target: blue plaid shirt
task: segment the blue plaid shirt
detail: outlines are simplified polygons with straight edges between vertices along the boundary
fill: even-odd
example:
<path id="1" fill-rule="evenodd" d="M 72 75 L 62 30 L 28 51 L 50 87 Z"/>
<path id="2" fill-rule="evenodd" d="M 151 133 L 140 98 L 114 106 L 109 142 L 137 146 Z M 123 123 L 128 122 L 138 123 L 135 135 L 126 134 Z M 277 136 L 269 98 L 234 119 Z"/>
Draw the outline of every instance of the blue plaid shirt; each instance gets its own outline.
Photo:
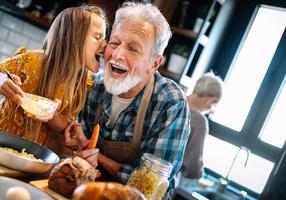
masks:
<path id="1" fill-rule="evenodd" d="M 142 141 L 140 145 L 140 155 L 138 155 L 136 160 L 131 166 L 123 162 L 121 168 L 117 174 L 122 183 L 127 183 L 128 180 L 133 169 L 139 166 L 141 156 L 145 153 L 151 153 L 171 163 L 173 167 L 169 180 L 170 180 L 170 188 L 174 187 L 174 176 L 179 170 L 182 164 L 183 156 L 190 131 L 190 117 L 188 105 L 185 95 L 183 93 L 176 83 L 171 80 L 161 76 L 157 71 L 155 74 L 155 84 L 146 115 L 143 127 L 142 137 Z M 95 112 L 99 103 L 102 105 L 103 111 L 100 120 L 100 136 L 106 140 L 132 142 L 136 116 L 138 111 L 141 99 L 145 89 L 144 88 L 128 107 L 120 114 L 113 127 L 108 127 L 107 122 L 110 120 L 112 95 L 105 91 L 104 88 L 103 81 L 96 78 L 95 83 L 89 94 L 86 104 L 79 118 L 87 138 L 90 138 L 94 125 Z"/>

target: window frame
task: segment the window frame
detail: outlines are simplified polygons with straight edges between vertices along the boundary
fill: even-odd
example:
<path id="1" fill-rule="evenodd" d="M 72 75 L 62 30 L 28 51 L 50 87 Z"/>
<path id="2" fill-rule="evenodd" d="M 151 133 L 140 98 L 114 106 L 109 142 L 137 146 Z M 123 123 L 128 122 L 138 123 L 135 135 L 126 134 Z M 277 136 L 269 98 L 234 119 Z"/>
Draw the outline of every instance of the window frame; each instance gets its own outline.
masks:
<path id="1" fill-rule="evenodd" d="M 278 160 L 281 153 L 281 149 L 270 144 L 266 143 L 259 139 L 259 135 L 264 122 L 283 81 L 286 72 L 286 68 L 282 67 L 286 65 L 286 59 L 282 56 L 286 54 L 286 32 L 285 30 L 270 64 L 264 79 L 260 87 L 244 124 L 240 132 L 234 130 L 219 124 L 209 119 L 210 134 L 216 137 L 239 147 L 243 145 L 251 150 L 251 152 L 268 160 L 274 162 Z M 218 26 L 214 26 L 209 39 L 210 45 L 207 46 L 201 57 L 208 56 L 208 60 L 204 60 L 206 72 L 212 70 L 224 79 L 238 50 L 248 33 L 258 10 L 260 6 L 270 7 L 273 6 L 286 8 L 286 2 L 269 0 L 255 0 L 250 2 L 247 0 L 227 0 L 224 5 L 216 21 L 216 23 L 221 25 L 222 29 Z M 216 39 L 216 43 L 212 43 L 212 37 Z M 218 33 L 223 36 L 218 39 Z M 227 20 L 226 24 L 222 23 Z M 226 16 L 229 19 L 225 20 Z"/>
<path id="2" fill-rule="evenodd" d="M 281 39 L 262 83 L 255 98 L 252 106 L 242 128 L 239 132 L 224 126 L 213 121 L 209 119 L 210 129 L 210 134 L 221 139 L 231 143 L 237 146 L 244 146 L 250 149 L 254 153 L 264 158 L 273 162 L 276 162 L 279 157 L 281 149 L 277 147 L 260 140 L 259 135 L 266 119 L 269 113 L 282 84 L 283 84 L 284 78 L 286 74 L 286 68 L 282 66 L 286 66 L 286 29 L 285 29 Z M 212 70 L 218 71 L 221 69 L 217 68 L 218 69 L 213 68 Z"/>

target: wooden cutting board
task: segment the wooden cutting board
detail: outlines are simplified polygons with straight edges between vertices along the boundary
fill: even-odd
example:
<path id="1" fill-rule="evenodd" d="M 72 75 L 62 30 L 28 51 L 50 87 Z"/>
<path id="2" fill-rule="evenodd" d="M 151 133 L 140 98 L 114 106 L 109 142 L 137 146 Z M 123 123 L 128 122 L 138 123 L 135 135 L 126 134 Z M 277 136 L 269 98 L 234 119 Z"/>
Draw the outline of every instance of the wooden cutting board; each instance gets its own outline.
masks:
<path id="1" fill-rule="evenodd" d="M 23 176 L 27 175 L 23 172 L 19 171 L 9 168 L 6 167 L 2 165 L 0 165 L 0 176 L 15 177 Z"/>
<path id="2" fill-rule="evenodd" d="M 43 179 L 41 180 L 31 181 L 30 184 L 37 188 L 46 193 L 52 197 L 56 200 L 68 200 L 67 198 L 59 194 L 48 188 L 48 179 Z"/>

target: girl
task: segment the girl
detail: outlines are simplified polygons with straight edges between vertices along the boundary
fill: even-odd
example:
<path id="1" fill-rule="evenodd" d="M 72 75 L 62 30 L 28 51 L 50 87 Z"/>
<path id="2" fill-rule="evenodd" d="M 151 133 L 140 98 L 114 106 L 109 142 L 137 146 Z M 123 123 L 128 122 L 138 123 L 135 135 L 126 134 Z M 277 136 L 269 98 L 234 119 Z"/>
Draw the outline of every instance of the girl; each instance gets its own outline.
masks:
<path id="1" fill-rule="evenodd" d="M 49 146 L 48 137 L 53 137 L 52 132 L 61 132 L 68 124 L 68 119 L 74 119 L 79 112 L 83 108 L 88 89 L 92 84 L 92 80 L 89 71 L 94 72 L 98 72 L 100 55 L 103 53 L 105 45 L 106 17 L 102 9 L 98 7 L 85 5 L 78 7 L 68 8 L 62 11 L 56 18 L 50 28 L 44 41 L 42 51 L 28 51 L 24 48 L 20 49 L 14 56 L 0 63 L 0 72 L 7 70 L 14 74 L 14 78 L 17 80 L 18 84 L 14 83 L 9 79 L 0 85 L 0 93 L 6 97 L 0 105 L 0 131 L 3 131 L 21 136 L 45 146 Z M 36 94 L 51 99 L 59 99 L 61 103 L 57 111 L 52 118 L 45 123 L 38 120 L 31 119 L 26 115 L 21 107 L 21 98 L 23 91 Z M 48 119 L 42 119 L 43 122 Z M 57 140 L 56 143 L 61 143 Z"/>

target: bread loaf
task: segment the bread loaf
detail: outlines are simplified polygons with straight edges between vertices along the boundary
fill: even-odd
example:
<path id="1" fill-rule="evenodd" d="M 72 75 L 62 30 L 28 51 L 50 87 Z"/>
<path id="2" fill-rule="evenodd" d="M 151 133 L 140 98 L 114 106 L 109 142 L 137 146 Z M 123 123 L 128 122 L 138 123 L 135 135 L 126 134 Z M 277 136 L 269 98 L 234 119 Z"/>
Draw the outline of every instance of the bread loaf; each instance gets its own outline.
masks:
<path id="1" fill-rule="evenodd" d="M 66 197 L 71 198 L 72 194 L 76 187 L 82 184 L 90 181 L 94 181 L 100 172 L 97 170 L 86 161 L 83 159 L 79 157 L 75 157 L 73 158 L 67 158 L 63 160 L 55 166 L 51 172 L 50 177 L 49 175 L 48 187 L 58 193 Z"/>
<path id="2" fill-rule="evenodd" d="M 73 200 L 146 200 L 143 194 L 134 188 L 117 183 L 111 182 L 89 182 L 84 184 L 77 187 L 73 194 Z"/>

